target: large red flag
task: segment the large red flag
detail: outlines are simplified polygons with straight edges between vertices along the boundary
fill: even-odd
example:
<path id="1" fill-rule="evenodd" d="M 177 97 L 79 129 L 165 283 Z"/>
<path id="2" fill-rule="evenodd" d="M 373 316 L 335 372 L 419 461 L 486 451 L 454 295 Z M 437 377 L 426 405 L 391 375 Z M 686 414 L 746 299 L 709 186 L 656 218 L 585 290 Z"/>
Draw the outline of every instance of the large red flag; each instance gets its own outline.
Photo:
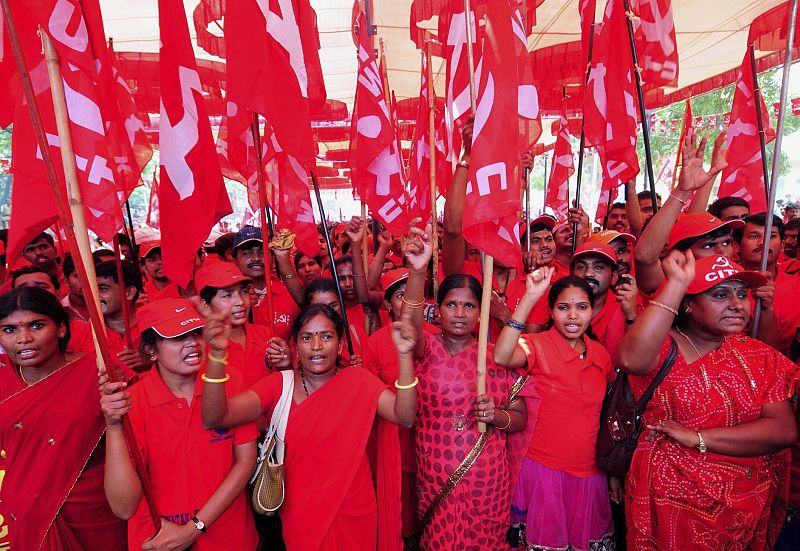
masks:
<path id="1" fill-rule="evenodd" d="M 228 98 L 244 108 L 262 114 L 270 121 L 279 141 L 287 153 L 306 165 L 312 162 L 316 153 L 311 130 L 311 114 L 324 104 L 326 95 L 318 53 L 320 46 L 315 13 L 308 0 L 238 0 L 227 2 L 225 17 Z"/>
<path id="2" fill-rule="evenodd" d="M 222 119 L 217 137 L 216 148 L 222 172 L 225 177 L 239 182 L 247 188 L 248 204 L 251 210 L 255 212 L 259 210 L 257 159 L 252 128 L 253 118 L 251 112 L 238 106 L 235 102 L 228 100 L 226 104 L 226 112 Z M 264 148 L 262 144 L 262 161 L 264 156 Z"/>
<path id="3" fill-rule="evenodd" d="M 581 42 L 583 54 L 582 58 L 588 62 L 589 52 L 589 44 L 592 39 L 593 26 L 595 22 L 596 4 L 596 0 L 579 0 L 579 6 L 578 4 L 581 29 Z"/>
<path id="4" fill-rule="evenodd" d="M 565 218 L 568 211 L 568 191 L 569 179 L 575 172 L 569 129 L 569 123 L 565 113 L 562 113 L 559 123 L 557 136 L 553 156 L 545 201 L 545 205 L 553 209 L 557 219 Z"/>
<path id="5" fill-rule="evenodd" d="M 636 34 L 637 40 L 637 47 L 641 53 L 640 62 L 642 70 L 642 80 L 649 84 L 659 86 L 677 86 L 678 77 L 679 59 L 671 4 L 671 0 L 638 0 L 639 29 Z"/>
<path id="6" fill-rule="evenodd" d="M 750 213 L 766 212 L 766 201 L 765 184 L 756 113 L 755 84 L 749 55 L 746 51 L 740 70 L 738 82 L 735 89 L 729 126 L 727 132 L 727 150 L 726 159 L 727 165 L 722 174 L 718 197 L 737 196 L 750 202 Z M 775 132 L 771 125 L 769 112 L 760 93 L 758 97 L 765 133 L 766 143 L 775 138 Z"/>
<path id="7" fill-rule="evenodd" d="M 463 232 L 465 239 L 506 266 L 519 266 L 521 262 L 518 217 L 520 201 L 519 156 L 516 147 L 499 147 L 498 144 L 516 144 L 518 135 L 518 84 L 514 38 L 512 26 L 512 10 L 508 0 L 494 0 L 488 4 L 482 57 L 470 163 L 470 181 L 467 188 L 463 220 Z"/>
<path id="8" fill-rule="evenodd" d="M 407 233 L 410 220 L 408 210 L 408 200 L 403 180 L 403 171 L 400 154 L 397 147 L 393 124 L 386 101 L 383 83 L 369 39 L 365 17 L 362 11 L 357 18 L 358 54 L 359 66 L 351 128 L 351 137 L 349 153 L 349 162 L 354 188 L 361 200 L 368 204 L 375 215 L 395 236 Z"/>
<path id="9" fill-rule="evenodd" d="M 616 187 L 635 178 L 639 171 L 638 159 L 636 150 L 637 112 L 631 55 L 622 0 L 609 0 L 600 31 L 595 34 L 591 68 L 584 98 L 584 124 L 586 139 L 599 151 L 604 177 L 610 187 Z"/>
<path id="10" fill-rule="evenodd" d="M 520 156 L 537 142 L 542 131 L 538 94 L 533 77 L 533 69 L 530 55 L 527 45 L 527 36 L 523 26 L 522 17 L 518 8 L 513 10 L 512 26 L 515 40 L 518 80 L 519 150 Z"/>
<path id="11" fill-rule="evenodd" d="M 164 272 L 181 286 L 186 286 L 192 276 L 196 251 L 200 248 L 216 222 L 232 210 L 226 192 L 204 103 L 201 85 L 191 44 L 183 3 L 179 0 L 159 0 L 161 110 L 159 127 L 160 165 L 159 207 L 163 214 L 161 221 Z"/>

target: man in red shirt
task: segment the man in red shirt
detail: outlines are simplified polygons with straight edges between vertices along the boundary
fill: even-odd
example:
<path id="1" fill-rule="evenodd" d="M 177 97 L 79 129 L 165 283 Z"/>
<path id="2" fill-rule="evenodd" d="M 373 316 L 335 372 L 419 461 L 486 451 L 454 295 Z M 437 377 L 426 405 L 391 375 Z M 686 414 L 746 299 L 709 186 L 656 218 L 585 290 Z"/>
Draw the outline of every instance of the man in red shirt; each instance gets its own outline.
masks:
<path id="1" fill-rule="evenodd" d="M 66 308 L 71 320 L 75 320 L 85 322 L 89 320 L 88 308 L 83 293 L 82 285 L 75 266 L 72 255 L 66 254 L 63 264 L 63 272 L 67 283 L 68 291 L 67 295 L 61 300 L 61 304 Z"/>
<path id="2" fill-rule="evenodd" d="M 608 217 L 607 228 L 619 232 L 628 232 L 629 228 L 625 203 L 619 202 L 615 202 L 609 210 Z"/>
<path id="3" fill-rule="evenodd" d="M 35 266 L 52 275 L 60 282 L 64 278 L 59 266 L 58 254 L 54 244 L 54 239 L 50 234 L 43 232 L 22 249 L 22 256 L 33 266 Z"/>
<path id="4" fill-rule="evenodd" d="M 143 243 L 139 247 L 139 255 L 147 277 L 147 280 L 144 285 L 144 291 L 149 301 L 154 301 L 165 298 L 181 298 L 180 290 L 177 284 L 169 280 L 162 270 L 161 245 L 160 239 Z"/>
<path id="5" fill-rule="evenodd" d="M 37 287 L 49 292 L 57 297 L 59 296 L 60 282 L 53 274 L 49 273 L 38 267 L 31 265 L 19 269 L 12 272 L 11 279 L 11 288 L 24 287 Z"/>

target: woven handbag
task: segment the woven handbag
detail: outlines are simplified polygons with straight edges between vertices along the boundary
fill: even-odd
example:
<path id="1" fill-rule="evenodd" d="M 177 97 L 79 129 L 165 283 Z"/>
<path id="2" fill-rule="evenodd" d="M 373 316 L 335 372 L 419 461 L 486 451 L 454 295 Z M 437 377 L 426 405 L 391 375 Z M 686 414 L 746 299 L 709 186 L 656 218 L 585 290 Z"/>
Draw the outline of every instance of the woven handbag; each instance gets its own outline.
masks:
<path id="1" fill-rule="evenodd" d="M 284 438 L 293 396 L 294 380 L 294 374 L 292 370 L 282 371 L 283 383 L 281 396 L 273 411 L 269 428 L 263 440 L 259 445 L 259 453 L 254 473 L 251 480 L 253 484 L 252 505 L 257 513 L 268 516 L 275 514 L 282 504 L 284 499 L 284 467 L 285 445 Z"/>

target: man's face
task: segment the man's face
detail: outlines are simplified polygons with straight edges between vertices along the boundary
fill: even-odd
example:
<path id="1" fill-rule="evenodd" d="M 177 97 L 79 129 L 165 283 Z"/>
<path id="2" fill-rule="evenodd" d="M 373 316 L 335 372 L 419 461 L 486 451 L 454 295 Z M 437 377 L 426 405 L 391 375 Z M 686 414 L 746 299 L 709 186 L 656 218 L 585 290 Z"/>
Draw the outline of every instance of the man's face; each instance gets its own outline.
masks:
<path id="1" fill-rule="evenodd" d="M 787 222 L 798 217 L 798 210 L 794 208 L 787 208 L 784 212 L 784 222 Z"/>
<path id="2" fill-rule="evenodd" d="M 121 301 L 119 284 L 113 278 L 105 276 L 99 276 L 97 280 L 99 300 L 102 313 L 106 316 L 113 316 L 117 314 L 121 311 Z"/>
<path id="3" fill-rule="evenodd" d="M 620 274 L 626 274 L 630 273 L 631 265 L 631 250 L 630 246 L 626 240 L 620 237 L 618 237 L 611 241 L 610 245 L 615 250 L 617 257 L 617 269 Z"/>
<path id="4" fill-rule="evenodd" d="M 152 279 L 161 282 L 166 282 L 168 279 L 164 273 L 162 267 L 162 259 L 160 250 L 153 250 L 144 258 L 144 266 L 146 274 Z"/>
<path id="5" fill-rule="evenodd" d="M 571 249 L 573 238 L 572 227 L 568 224 L 564 224 L 553 232 L 553 236 L 557 250 L 562 250 Z"/>
<path id="6" fill-rule="evenodd" d="M 611 283 L 613 271 L 612 266 L 607 258 L 603 256 L 593 255 L 586 255 L 580 257 L 574 261 L 573 265 L 572 274 L 585 280 L 591 288 L 595 297 L 602 296 L 609 290 Z"/>
<path id="7" fill-rule="evenodd" d="M 741 242 L 739 244 L 739 253 L 742 263 L 746 266 L 755 266 L 760 264 L 764 246 L 764 227 L 749 222 L 744 225 Z M 773 265 L 777 258 L 781 244 L 779 232 L 778 228 L 773 227 L 771 237 L 769 244 L 768 261 L 768 265 Z"/>
<path id="8" fill-rule="evenodd" d="M 265 276 L 263 244 L 256 242 L 251 242 L 238 248 L 235 253 L 236 263 L 243 274 L 247 277 L 254 280 L 264 280 Z"/>
<path id="9" fill-rule="evenodd" d="M 724 256 L 729 259 L 733 257 L 732 240 L 730 232 L 712 238 L 710 234 L 704 235 L 697 239 L 690 247 L 690 249 L 696 259 L 699 259 L 714 255 L 719 255 Z"/>
<path id="10" fill-rule="evenodd" d="M 349 303 L 356 300 L 352 263 L 346 262 L 341 264 L 336 267 L 339 281 L 342 292 L 342 295 L 345 301 Z"/>
<path id="11" fill-rule="evenodd" d="M 797 229 L 789 229 L 785 231 L 785 234 L 783 246 L 785 255 L 792 258 L 797 258 L 797 247 L 798 233 L 800 230 L 796 228 Z"/>
<path id="12" fill-rule="evenodd" d="M 67 281 L 69 289 L 69 294 L 73 296 L 83 297 L 83 294 L 81 282 L 76 269 L 67 277 Z"/>
<path id="13" fill-rule="evenodd" d="M 22 254 L 31 264 L 46 271 L 51 272 L 55 269 L 56 265 L 57 251 L 46 239 L 41 238 L 27 245 L 23 250 Z"/>
<path id="14" fill-rule="evenodd" d="M 722 209 L 720 219 L 724 221 L 736 220 L 738 219 L 742 220 L 749 215 L 749 208 L 741 206 L 734 205 Z"/>
<path id="15" fill-rule="evenodd" d="M 623 233 L 627 233 L 629 230 L 626 211 L 622 208 L 615 208 L 610 211 L 608 219 L 608 229 L 614 230 Z"/>
<path id="16" fill-rule="evenodd" d="M 535 253 L 535 257 L 538 258 L 540 265 L 547 265 L 551 263 L 553 259 L 555 243 L 551 231 L 546 229 L 531 233 L 531 251 Z"/>
<path id="17" fill-rule="evenodd" d="M 640 199 L 639 204 L 640 212 L 642 219 L 643 223 L 645 223 L 654 216 L 653 209 L 652 198 L 648 197 L 649 198 Z"/>
<path id="18" fill-rule="evenodd" d="M 34 273 L 24 274 L 17 278 L 14 283 L 14 288 L 27 287 L 36 287 L 49 292 L 54 295 L 58 295 L 49 275 L 45 273 L 35 272 Z"/>

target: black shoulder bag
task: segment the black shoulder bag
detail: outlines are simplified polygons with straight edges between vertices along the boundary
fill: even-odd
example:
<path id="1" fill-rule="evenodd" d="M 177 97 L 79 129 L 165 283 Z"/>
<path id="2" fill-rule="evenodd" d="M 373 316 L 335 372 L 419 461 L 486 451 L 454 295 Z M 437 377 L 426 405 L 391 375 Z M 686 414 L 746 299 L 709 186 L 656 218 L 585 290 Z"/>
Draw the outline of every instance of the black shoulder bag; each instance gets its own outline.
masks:
<path id="1" fill-rule="evenodd" d="M 618 372 L 618 376 L 606 394 L 602 407 L 596 447 L 596 462 L 599 469 L 613 477 L 624 479 L 629 469 L 639 438 L 644 410 L 657 388 L 669 373 L 677 357 L 677 344 L 670 335 L 670 347 L 668 353 L 655 378 L 643 394 L 638 400 L 634 400 L 627 373 Z"/>

